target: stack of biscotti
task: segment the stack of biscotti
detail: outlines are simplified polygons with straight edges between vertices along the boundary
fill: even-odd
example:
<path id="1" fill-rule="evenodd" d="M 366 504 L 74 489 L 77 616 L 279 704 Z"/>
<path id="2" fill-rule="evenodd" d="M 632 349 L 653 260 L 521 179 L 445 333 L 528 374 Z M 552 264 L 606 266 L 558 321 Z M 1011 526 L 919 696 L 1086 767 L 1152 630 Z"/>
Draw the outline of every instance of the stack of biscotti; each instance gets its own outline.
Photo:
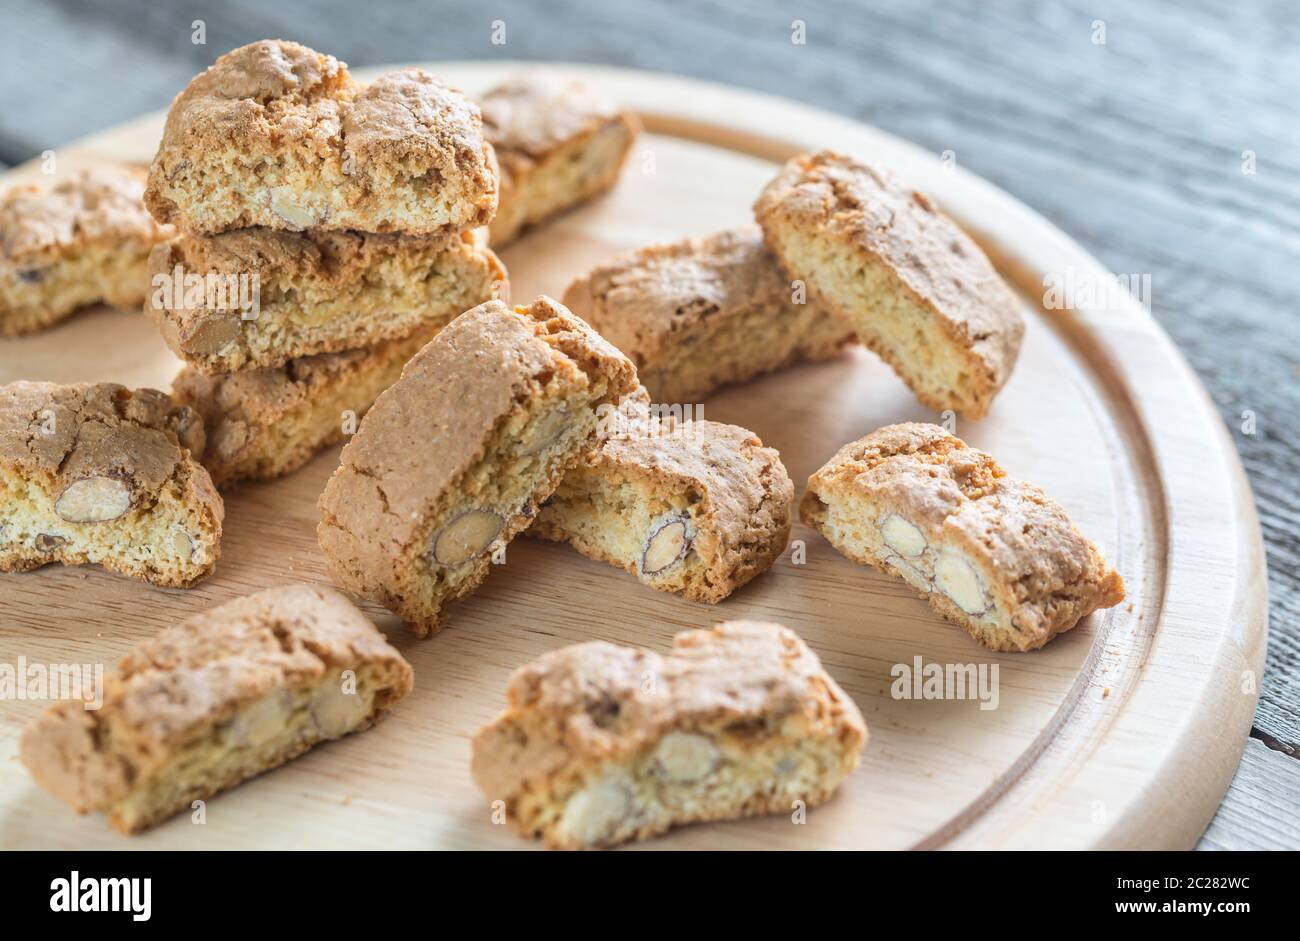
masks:
<path id="1" fill-rule="evenodd" d="M 220 487 L 244 478 L 269 479 L 296 470 L 322 448 L 342 439 L 413 354 L 462 311 L 508 293 L 505 270 L 487 245 L 485 228 L 498 208 L 498 168 L 477 107 L 443 82 L 416 68 L 390 73 L 367 85 L 354 80 L 344 63 L 292 42 L 267 40 L 233 50 L 192 81 L 173 103 L 145 191 L 145 205 L 158 221 L 174 225 L 180 233 L 150 254 L 150 294 L 145 306 L 186 368 L 173 383 L 174 397 L 201 413 L 208 432 L 204 463 Z"/>

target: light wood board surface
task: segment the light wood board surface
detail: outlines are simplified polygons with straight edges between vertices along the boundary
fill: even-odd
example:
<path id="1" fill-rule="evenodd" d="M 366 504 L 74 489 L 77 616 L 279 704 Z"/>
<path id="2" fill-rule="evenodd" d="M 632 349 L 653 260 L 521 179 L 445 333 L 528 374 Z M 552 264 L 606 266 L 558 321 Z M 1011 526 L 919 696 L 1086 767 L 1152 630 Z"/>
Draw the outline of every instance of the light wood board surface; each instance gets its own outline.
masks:
<path id="1" fill-rule="evenodd" d="M 382 610 L 366 608 L 416 667 L 416 689 L 387 722 L 212 800 L 203 827 L 182 818 L 129 841 L 110 833 L 96 817 L 77 819 L 32 784 L 14 756 L 18 732 L 40 703 L 0 702 L 0 846 L 109 847 L 515 847 L 523 844 L 491 820 L 468 775 L 469 737 L 499 709 L 510 670 L 549 649 L 593 637 L 664 649 L 675 631 L 737 617 L 777 619 L 802 634 L 861 708 L 873 733 L 862 764 L 837 797 L 798 825 L 780 817 L 683 829 L 653 846 L 710 848 L 1093 847 L 1190 847 L 1204 828 L 1236 767 L 1253 714 L 1264 647 L 1266 598 L 1258 527 L 1239 463 L 1200 385 L 1147 312 L 1128 300 L 1106 309 L 1039 310 L 1044 274 L 1099 275 L 1098 264 L 1046 221 L 988 184 L 876 130 L 791 102 L 667 76 L 574 66 L 644 116 L 648 128 L 617 191 L 506 250 L 515 299 L 562 292 L 570 277 L 619 250 L 746 222 L 753 198 L 781 160 L 799 150 L 831 145 L 892 167 L 966 225 L 1023 293 L 1029 325 L 1019 365 L 988 419 L 959 423 L 955 431 L 1058 499 L 1124 574 L 1131 602 L 1095 617 L 1032 655 L 992 654 L 937 617 L 901 583 L 847 562 L 802 524 L 791 535 L 807 544 L 806 565 L 785 556 L 772 571 L 715 608 L 652 592 L 623 574 L 557 546 L 518 539 L 478 593 L 452 610 L 449 630 L 418 642 Z M 134 642 L 193 612 L 255 589 L 298 579 L 328 581 L 314 538 L 315 500 L 338 459 L 334 448 L 293 477 L 228 493 L 225 547 L 217 573 L 193 592 L 159 590 L 92 570 L 56 569 L 0 578 L 0 661 L 112 662 Z M 706 402 L 707 418 L 746 425 L 779 450 L 797 486 L 843 443 L 891 421 L 935 420 L 879 361 L 858 350 L 831 364 L 800 368 L 718 394 Z M 133 313 L 95 310 L 45 334 L 0 345 L 0 379 L 110 380 L 165 388 L 178 366 L 146 319 Z M 923 662 L 999 665 L 998 708 L 982 711 L 974 701 L 908 701 L 891 697 L 892 666 Z M 59 151 L 60 171 L 104 158 L 148 161 L 160 132 L 156 115 Z M 447 63 L 427 66 L 474 93 L 505 76 L 510 65 Z"/>

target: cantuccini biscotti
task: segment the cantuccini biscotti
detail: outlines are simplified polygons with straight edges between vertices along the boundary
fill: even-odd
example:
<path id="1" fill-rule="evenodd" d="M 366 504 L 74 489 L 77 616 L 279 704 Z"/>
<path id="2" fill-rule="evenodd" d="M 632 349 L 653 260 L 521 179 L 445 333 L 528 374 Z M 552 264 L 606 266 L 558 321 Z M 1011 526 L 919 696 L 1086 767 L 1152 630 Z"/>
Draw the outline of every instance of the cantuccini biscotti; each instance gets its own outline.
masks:
<path id="1" fill-rule="evenodd" d="M 602 445 L 583 457 L 541 508 L 529 533 L 569 544 L 585 556 L 622 568 L 650 587 L 714 604 L 771 567 L 786 545 L 790 529 L 793 486 L 778 454 L 745 428 L 708 421 L 682 422 L 655 412 L 643 390 L 638 398 L 630 397 L 615 414 L 614 430 Z"/>
<path id="2" fill-rule="evenodd" d="M 515 76 L 480 99 L 485 135 L 493 146 L 500 168 L 500 203 L 490 228 L 492 246 L 504 247 L 524 230 L 610 189 L 615 184 L 641 127 L 637 119 L 580 81 L 540 70 Z"/>
<path id="3" fill-rule="evenodd" d="M 161 143 L 150 170 L 145 203 L 156 218 L 189 232 L 209 234 L 252 225 L 291 230 L 320 229 L 438 235 L 486 225 L 496 210 L 498 182 L 494 156 L 482 133 L 480 110 L 458 92 L 418 68 L 392 72 L 367 85 L 355 82 L 344 63 L 292 42 L 266 39 L 231 51 L 190 82 L 172 103 Z"/>
<path id="4" fill-rule="evenodd" d="M 389 607 L 422 635 L 440 629 L 443 605 L 472 591 L 486 576 L 493 554 L 533 520 L 537 509 L 584 452 L 599 443 L 596 410 L 635 389 L 635 369 L 627 358 L 559 304 L 544 295 L 529 305 L 512 308 L 494 300 L 459 316 L 408 362 L 398 382 L 381 394 L 342 453 L 341 463 L 322 494 L 318 537 L 332 575 L 342 587 Z"/>
<path id="5" fill-rule="evenodd" d="M 1064 510 L 1034 485 L 1009 477 L 993 458 L 932 424 L 890 425 L 845 446 L 811 477 L 801 504 L 801 519 L 824 535 L 845 557 L 897 576 L 919 591 L 936 611 L 991 649 L 1024 651 L 1038 648 L 1095 610 L 1116 605 L 1125 598 L 1123 580 L 1104 560 L 1094 545 L 1074 527 Z"/>
<path id="6" fill-rule="evenodd" d="M 412 669 L 369 620 L 336 590 L 302 583 L 268 590 L 204 611 L 136 646 L 105 681 L 99 709 L 88 709 L 79 701 L 59 701 L 26 731 L 21 742 L 21 758 L 39 784 L 82 814 L 102 810 L 115 830 L 133 834 L 300 755 L 319 743 L 370 727 L 411 690 Z"/>
<path id="7" fill-rule="evenodd" d="M 0 387 L 0 571 L 25 571 L 50 563 L 75 564 L 90 563 L 161 586 L 189 587 L 212 571 L 220 554 L 223 506 L 209 475 L 196 458 L 204 449 L 202 422 L 191 408 L 180 406 L 155 389 L 131 390 L 115 384 L 66 385 L 21 381 Z"/>
<path id="8" fill-rule="evenodd" d="M 489 802 L 503 802 L 507 825 L 524 836 L 542 838 L 553 848 L 592 848 L 656 836 L 679 824 L 785 812 L 826 801 L 858 763 L 868 733 L 859 711 L 797 635 L 778 624 L 729 621 L 714 628 L 677 633 L 670 656 L 601 642 L 582 643 L 555 651 L 516 672 L 509 682 L 506 711 L 473 738 L 472 776 Z"/>
<path id="9" fill-rule="evenodd" d="M 100 303 L 136 310 L 146 297 L 148 256 L 154 245 L 172 236 L 172 229 L 155 223 L 143 206 L 144 170 L 108 164 L 80 172 L 52 186 L 20 184 L 0 195 L 0 335 L 16 335 L 35 331 L 62 320 L 84 306 Z"/>
<path id="10" fill-rule="evenodd" d="M 201 458 L 216 485 L 223 488 L 243 479 L 270 480 L 296 471 L 321 450 L 343 440 L 382 391 L 397 381 L 406 362 L 437 333 L 437 327 L 422 329 L 408 337 L 385 341 L 368 348 L 296 358 L 284 365 L 209 376 L 187 368 L 173 380 L 172 397 L 201 414 L 206 432 L 206 448 Z"/>
<path id="11" fill-rule="evenodd" d="M 569 285 L 563 301 L 634 360 L 640 378 L 657 403 L 694 403 L 725 384 L 744 381 L 798 362 L 831 358 L 855 338 L 853 325 L 814 302 L 806 302 L 778 266 L 757 228 L 745 227 L 710 236 L 636 250 L 595 268 Z"/>
<path id="12" fill-rule="evenodd" d="M 765 188 L 754 208 L 767 242 L 789 277 L 805 281 L 811 296 L 852 323 L 860 339 L 891 366 L 924 405 L 937 410 L 955 410 L 970 418 L 982 417 L 1010 375 L 1019 350 L 1024 327 L 1016 299 L 977 244 L 923 194 L 906 188 L 885 172 L 839 154 L 827 151 L 793 158 Z"/>
<path id="13" fill-rule="evenodd" d="M 181 236 L 155 249 L 149 263 L 152 291 L 147 307 L 172 350 L 195 369 L 208 374 L 282 365 L 296 357 L 354 349 L 406 336 L 430 326 L 440 327 L 469 308 L 503 293 L 506 271 L 491 251 L 481 230 L 439 239 L 333 231 L 287 232 L 254 227 L 208 237 Z"/>

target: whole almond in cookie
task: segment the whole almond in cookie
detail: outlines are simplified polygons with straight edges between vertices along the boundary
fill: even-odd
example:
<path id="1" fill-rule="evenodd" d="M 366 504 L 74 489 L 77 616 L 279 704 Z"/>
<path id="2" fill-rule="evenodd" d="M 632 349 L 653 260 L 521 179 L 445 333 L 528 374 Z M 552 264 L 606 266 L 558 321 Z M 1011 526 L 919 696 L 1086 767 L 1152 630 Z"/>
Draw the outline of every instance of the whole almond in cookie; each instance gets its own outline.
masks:
<path id="1" fill-rule="evenodd" d="M 25 571 L 50 563 L 93 564 L 161 586 L 190 587 L 212 571 L 220 554 L 223 506 L 209 475 L 197 460 L 206 446 L 203 425 L 197 413 L 153 389 L 131 390 L 116 384 L 61 385 L 22 381 L 0 387 L 0 571 Z"/>
<path id="2" fill-rule="evenodd" d="M 798 636 L 778 624 L 735 621 L 675 635 L 669 656 L 603 642 L 576 644 L 547 654 L 513 674 L 507 689 L 507 709 L 473 739 L 472 775 L 488 802 L 504 809 L 506 824 L 525 837 L 541 837 L 550 847 L 576 849 L 600 847 L 657 836 L 677 825 L 777 813 L 826 801 L 858 764 L 868 733 L 859 710 Z"/>
<path id="3" fill-rule="evenodd" d="M 441 629 L 444 605 L 471 592 L 487 576 L 494 554 L 530 523 L 569 469 L 604 437 L 596 410 L 635 389 L 635 369 L 627 358 L 559 304 L 544 295 L 529 305 L 513 308 L 494 300 L 461 314 L 408 362 L 399 380 L 376 400 L 342 454 L 341 463 L 321 496 L 318 536 L 332 576 L 345 588 L 389 607 L 422 635 Z"/>
<path id="4" fill-rule="evenodd" d="M 845 557 L 900 577 L 922 594 L 939 614 L 959 625 L 981 643 L 993 649 L 1026 651 L 1038 648 L 1097 609 L 1115 606 L 1125 597 L 1122 577 L 1106 563 L 1093 543 L 1076 529 L 1063 509 L 1034 485 L 1010 478 L 991 456 L 975 449 L 938 426 L 914 423 L 888 426 L 845 446 L 811 477 L 801 504 L 801 520 L 819 530 Z"/>
<path id="5" fill-rule="evenodd" d="M 305 584 L 275 588 L 228 602 L 166 629 L 129 652 L 106 680 L 99 708 L 89 709 L 81 701 L 63 701 L 53 706 L 22 735 L 21 758 L 38 783 L 80 813 L 104 811 L 115 830 L 135 833 L 299 755 L 322 742 L 370 727 L 412 689 L 412 669 L 367 618 L 336 590 Z"/>
<path id="6" fill-rule="evenodd" d="M 660 417 L 643 388 L 620 404 L 609 439 L 579 461 L 541 509 L 530 534 L 570 544 L 582 554 L 626 570 L 647 586 L 715 604 L 769 568 L 786 545 L 790 529 L 793 487 L 778 453 L 745 428 L 708 421 L 679 422 L 670 415 Z"/>

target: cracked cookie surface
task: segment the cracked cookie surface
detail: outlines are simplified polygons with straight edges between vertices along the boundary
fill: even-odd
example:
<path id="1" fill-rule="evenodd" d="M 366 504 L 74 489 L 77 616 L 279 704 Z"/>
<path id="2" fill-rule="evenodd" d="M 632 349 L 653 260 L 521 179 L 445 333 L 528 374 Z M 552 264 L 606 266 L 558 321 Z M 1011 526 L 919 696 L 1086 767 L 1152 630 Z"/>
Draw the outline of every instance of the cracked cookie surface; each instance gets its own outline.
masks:
<path id="1" fill-rule="evenodd" d="M 934 425 L 914 423 L 887 426 L 845 446 L 811 477 L 800 507 L 802 520 L 819 531 L 846 557 L 900 577 L 922 594 L 939 614 L 959 625 L 981 643 L 993 649 L 1023 651 L 1039 648 L 1098 608 L 1112 607 L 1124 599 L 1123 578 L 1106 563 L 1094 544 L 1076 529 L 1064 510 L 1036 486 L 1007 476 L 994 459 Z"/>
<path id="2" fill-rule="evenodd" d="M 321 586 L 301 584 L 269 589 L 204 611 L 134 647 L 105 680 L 99 709 L 87 709 L 81 701 L 63 701 L 51 707 L 23 734 L 20 757 L 38 783 L 81 814 L 103 810 L 114 829 L 132 834 L 299 755 L 320 743 L 369 727 L 412 689 L 412 669 L 372 623 L 338 592 Z"/>
<path id="3" fill-rule="evenodd" d="M 524 231 L 611 188 L 617 180 L 639 132 L 639 121 L 583 82 L 542 70 L 516 75 L 480 98 L 485 135 L 495 149 L 501 175 L 499 208 L 490 226 L 492 246 L 503 247 Z"/>
<path id="4" fill-rule="evenodd" d="M 762 192 L 753 209 L 767 242 L 789 277 L 805 281 L 810 295 L 853 325 L 861 341 L 887 362 L 924 405 L 937 410 L 955 410 L 970 418 L 981 418 L 1009 377 L 1019 351 L 1024 328 L 1018 301 L 978 245 L 922 193 L 908 189 L 886 172 L 840 154 L 826 151 L 792 158 Z"/>
<path id="5" fill-rule="evenodd" d="M 777 452 L 745 428 L 708 421 L 680 422 L 670 412 L 661 416 L 642 389 L 617 410 L 614 431 L 603 444 L 581 459 L 542 507 L 529 534 L 568 543 L 585 556 L 622 568 L 652 588 L 681 594 L 693 600 L 716 603 L 770 568 L 786 545 L 790 529 L 793 486 Z"/>
<path id="6" fill-rule="evenodd" d="M 832 358 L 855 337 L 852 325 L 814 302 L 796 303 L 795 287 L 782 272 L 755 227 L 742 227 L 699 239 L 688 239 L 629 252 L 598 266 L 569 285 L 564 303 L 635 361 L 641 381 L 658 403 L 696 403 L 721 386 L 743 381 L 801 362 Z"/>
<path id="7" fill-rule="evenodd" d="M 318 538 L 331 573 L 341 586 L 389 607 L 422 635 L 441 629 L 444 605 L 471 592 L 486 576 L 493 559 L 516 534 L 534 520 L 536 509 L 583 453 L 600 442 L 596 409 L 635 389 L 635 368 L 622 354 L 556 301 L 542 296 L 529 305 L 512 308 L 495 300 L 460 315 L 407 363 L 399 380 L 380 395 L 343 451 L 340 465 L 321 496 Z"/>
<path id="8" fill-rule="evenodd" d="M 482 133 L 480 110 L 459 92 L 417 68 L 389 73 L 366 85 L 355 82 L 344 63 L 293 42 L 266 39 L 232 50 L 190 82 L 171 105 L 160 146 L 150 170 L 145 203 L 156 218 L 191 232 L 209 234 L 252 225 L 291 230 L 320 229 L 439 235 L 486 225 L 496 210 L 498 185 L 495 158 Z"/>
<path id="9" fill-rule="evenodd" d="M 515 672 L 507 687 L 507 709 L 473 738 L 472 775 L 488 802 L 503 801 L 507 824 L 522 836 L 541 837 L 554 848 L 592 848 L 652 837 L 680 824 L 792 811 L 798 801 L 810 806 L 828 799 L 858 763 L 868 732 L 858 709 L 797 635 L 778 624 L 737 621 L 675 635 L 669 656 L 600 641 L 560 648 Z"/>
<path id="10" fill-rule="evenodd" d="M 296 471 L 320 451 L 346 438 L 345 425 L 361 418 L 379 394 L 397 380 L 405 363 L 438 332 L 436 327 L 423 329 L 408 337 L 385 341 L 368 348 L 296 358 L 284 365 L 209 376 L 187 368 L 173 380 L 172 398 L 195 409 L 203 418 L 207 441 L 201 460 L 217 486 L 223 488 L 243 479 L 270 480 Z"/>
<path id="11" fill-rule="evenodd" d="M 182 236 L 154 249 L 148 264 L 153 281 L 176 285 L 166 292 L 155 290 L 147 307 L 172 351 L 196 370 L 210 374 L 281 365 L 296 357 L 360 348 L 410 335 L 414 331 L 445 324 L 464 311 L 491 298 L 508 296 L 507 274 L 480 231 L 433 239 L 354 232 L 315 231 L 300 233 L 254 228 L 207 237 Z M 181 284 L 211 279 L 214 299 L 187 289 L 181 293 Z"/>
<path id="12" fill-rule="evenodd" d="M 0 571 L 26 571 L 49 563 L 76 564 L 90 563 L 161 586 L 189 587 L 212 571 L 220 552 L 223 505 L 209 475 L 197 460 L 206 440 L 198 414 L 154 389 L 131 390 L 116 384 L 67 385 L 20 381 L 0 389 Z"/>
<path id="13" fill-rule="evenodd" d="M 147 262 L 152 247 L 174 235 L 171 227 L 156 223 L 143 206 L 144 171 L 133 167 L 105 164 L 78 173 L 54 185 L 18 184 L 0 195 L 0 335 L 18 335 L 42 329 L 64 319 L 82 307 L 103 302 L 124 309 L 138 309 L 146 296 L 148 283 Z"/>

